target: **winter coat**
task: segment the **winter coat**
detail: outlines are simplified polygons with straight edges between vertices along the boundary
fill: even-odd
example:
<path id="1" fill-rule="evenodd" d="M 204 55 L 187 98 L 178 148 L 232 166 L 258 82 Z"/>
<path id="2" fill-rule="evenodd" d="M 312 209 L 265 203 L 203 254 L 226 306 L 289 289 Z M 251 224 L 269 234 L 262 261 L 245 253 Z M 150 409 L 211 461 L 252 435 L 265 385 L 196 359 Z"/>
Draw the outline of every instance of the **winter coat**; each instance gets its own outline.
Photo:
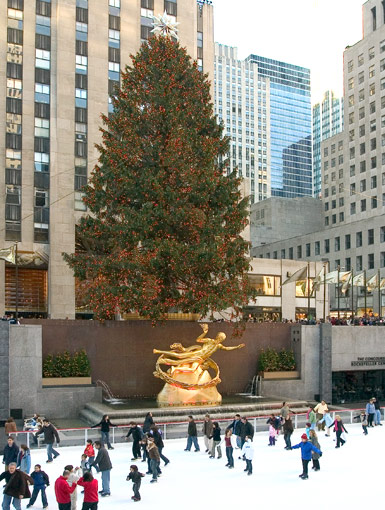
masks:
<path id="1" fill-rule="evenodd" d="M 375 407 L 374 403 L 367 403 L 366 408 L 366 414 L 375 414 Z"/>
<path id="2" fill-rule="evenodd" d="M 376 397 L 376 401 L 374 403 L 375 410 L 380 410 L 381 408 L 379 400 Z"/>
<path id="3" fill-rule="evenodd" d="M 164 446 L 162 436 L 159 429 L 153 429 L 152 432 L 152 437 L 153 435 L 155 445 L 159 448 L 163 448 Z"/>
<path id="4" fill-rule="evenodd" d="M 107 420 L 102 420 L 97 424 L 96 424 L 90 428 L 92 428 L 101 427 L 101 431 L 107 433 L 109 432 L 111 427 L 116 427 L 116 425 L 112 424 L 110 420 L 109 419 Z"/>
<path id="5" fill-rule="evenodd" d="M 324 415 L 326 411 L 328 408 L 327 404 L 318 403 L 316 407 L 314 409 L 315 412 L 319 414 Z"/>
<path id="6" fill-rule="evenodd" d="M 95 456 L 95 452 L 94 448 L 92 444 L 87 444 L 86 449 L 85 447 L 84 454 L 88 457 L 93 457 Z"/>
<path id="7" fill-rule="evenodd" d="M 134 425 L 136 426 L 130 428 L 126 436 L 128 438 L 131 434 L 134 441 L 140 441 L 143 437 L 143 433 L 141 428 L 137 425 Z"/>
<path id="8" fill-rule="evenodd" d="M 244 440 L 246 436 L 253 438 L 254 434 L 254 429 L 250 422 L 246 421 L 246 423 L 242 423 L 241 434 L 241 438 Z"/>
<path id="9" fill-rule="evenodd" d="M 320 445 L 317 438 L 313 437 L 310 440 L 314 447 L 315 446 L 319 451 L 320 449 Z M 313 451 L 312 454 L 312 458 L 313 460 L 317 460 L 321 457 L 320 456 L 317 452 Z"/>
<path id="10" fill-rule="evenodd" d="M 130 472 L 126 479 L 127 481 L 132 480 L 133 483 L 137 483 L 141 481 L 141 478 L 146 476 L 138 471 L 134 472 L 130 471 Z"/>
<path id="11" fill-rule="evenodd" d="M 242 448 L 242 455 L 244 455 L 247 460 L 252 460 L 254 455 L 254 451 L 253 444 L 251 440 L 249 440 L 245 442 Z"/>
<path id="12" fill-rule="evenodd" d="M 334 431 L 337 432 L 343 432 L 343 431 L 347 433 L 347 431 L 341 419 L 340 421 L 336 420 L 335 420 L 334 425 Z"/>
<path id="13" fill-rule="evenodd" d="M 241 435 L 242 423 L 240 419 L 239 420 L 235 420 L 230 424 L 228 428 L 231 429 L 232 429 L 234 435 L 239 436 Z"/>
<path id="14" fill-rule="evenodd" d="M 154 421 L 152 417 L 148 414 L 145 418 L 145 420 L 143 426 L 143 433 L 145 433 L 149 432 L 152 426 L 154 425 Z"/>
<path id="15" fill-rule="evenodd" d="M 326 427 L 330 428 L 333 425 L 334 421 L 329 412 L 325 413 L 323 417 L 319 422 L 320 423 L 326 422 L 325 423 Z"/>
<path id="16" fill-rule="evenodd" d="M 271 424 L 270 423 L 269 430 L 269 437 L 273 437 L 275 438 L 278 434 L 277 429 Z"/>
<path id="17" fill-rule="evenodd" d="M 158 462 L 160 462 L 160 458 L 159 451 L 157 447 L 154 443 L 149 442 L 148 446 L 147 447 L 148 455 L 151 460 L 155 460 Z"/>
<path id="18" fill-rule="evenodd" d="M 360 414 L 360 419 L 361 423 L 363 426 L 367 426 L 368 424 L 367 416 L 366 414 L 362 414 L 361 416 Z"/>
<path id="19" fill-rule="evenodd" d="M 313 451 L 314 451 L 320 455 L 323 453 L 315 446 L 309 441 L 302 441 L 296 445 L 292 446 L 292 449 L 296 449 L 300 448 L 301 450 L 301 458 L 305 460 L 311 460 L 312 452 Z"/>
<path id="20" fill-rule="evenodd" d="M 316 418 L 316 413 L 315 415 L 314 411 L 310 411 L 309 415 L 308 419 L 309 417 L 309 422 L 312 424 L 316 423 L 317 419 Z"/>
<path id="21" fill-rule="evenodd" d="M 213 440 L 217 442 L 222 440 L 220 435 L 221 431 L 220 427 L 213 427 L 213 437 L 212 435 Z"/>
<path id="22" fill-rule="evenodd" d="M 286 420 L 286 419 L 290 412 L 289 406 L 285 405 L 287 406 L 282 407 L 280 411 L 280 415 Z"/>
<path id="23" fill-rule="evenodd" d="M 285 435 L 292 434 L 294 429 L 293 424 L 290 418 L 287 418 L 284 423 L 282 428 Z"/>
<path id="24" fill-rule="evenodd" d="M 15 442 L 11 447 L 7 444 L 4 448 L 3 455 L 3 461 L 6 466 L 10 464 L 12 462 L 17 462 L 18 455 L 19 451 L 19 447 Z"/>
<path id="25" fill-rule="evenodd" d="M 58 433 L 55 427 L 50 423 L 48 426 L 43 426 L 42 429 L 35 434 L 37 436 L 41 435 L 43 432 L 44 436 L 44 440 L 46 444 L 53 444 L 56 438 L 57 443 L 60 443 L 60 438 Z"/>
<path id="26" fill-rule="evenodd" d="M 49 486 L 49 478 L 47 474 L 43 471 L 37 471 L 39 472 L 33 471 L 30 475 L 34 482 L 34 488 L 39 489 L 45 489 L 46 486 Z"/>
<path id="27" fill-rule="evenodd" d="M 23 498 L 30 498 L 31 494 L 28 485 L 28 481 L 32 486 L 34 482 L 29 475 L 21 471 L 17 470 L 12 474 L 9 480 L 5 487 L 3 492 L 7 495 L 16 498 L 23 496 Z"/>
<path id="28" fill-rule="evenodd" d="M 55 493 L 57 502 L 63 504 L 72 502 L 71 501 L 70 496 L 76 489 L 76 484 L 74 484 L 70 487 L 66 479 L 62 476 L 60 476 L 55 482 Z"/>
<path id="29" fill-rule="evenodd" d="M 97 502 L 98 502 L 99 499 L 98 494 L 98 480 L 94 478 L 93 480 L 88 482 L 84 481 L 83 477 L 82 477 L 77 481 L 78 485 L 84 487 L 84 502 L 90 503 Z"/>
<path id="30" fill-rule="evenodd" d="M 90 466 L 93 466 L 98 465 L 100 471 L 107 471 L 112 469 L 112 466 L 110 458 L 108 453 L 105 447 L 101 446 L 98 451 L 97 455 L 94 461 Z"/>
<path id="31" fill-rule="evenodd" d="M 18 454 L 17 461 L 17 467 L 22 471 L 27 474 L 29 474 L 31 467 L 31 457 L 29 449 L 25 453 L 24 451 L 23 453 L 21 449 Z"/>
<path id="32" fill-rule="evenodd" d="M 191 436 L 196 437 L 197 435 L 197 428 L 195 422 L 196 421 L 190 421 L 188 425 L 188 436 Z"/>
<path id="33" fill-rule="evenodd" d="M 202 431 L 204 435 L 204 436 L 211 437 L 212 435 L 213 425 L 211 420 L 210 418 L 207 422 L 206 419 L 203 423 Z"/>
<path id="34" fill-rule="evenodd" d="M 12 433 L 17 431 L 17 427 L 15 422 L 14 421 L 12 422 L 6 422 L 4 426 L 5 430 L 5 434 L 7 435 L 12 434 Z"/>

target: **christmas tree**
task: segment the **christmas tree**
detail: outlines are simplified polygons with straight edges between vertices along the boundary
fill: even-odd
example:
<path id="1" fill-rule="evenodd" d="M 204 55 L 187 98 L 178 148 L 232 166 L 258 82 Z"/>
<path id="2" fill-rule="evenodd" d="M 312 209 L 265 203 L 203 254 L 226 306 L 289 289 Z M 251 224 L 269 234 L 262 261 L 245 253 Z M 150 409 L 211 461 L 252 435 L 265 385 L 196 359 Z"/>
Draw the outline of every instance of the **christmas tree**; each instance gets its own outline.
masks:
<path id="1" fill-rule="evenodd" d="M 91 214 L 83 217 L 77 228 L 77 249 L 75 253 L 63 255 L 77 278 L 87 281 L 86 290 L 90 306 L 98 318 L 113 318 L 116 312 L 136 312 L 155 321 L 162 320 L 169 311 L 176 311 L 205 315 L 232 307 L 237 317 L 252 293 L 246 274 L 249 268 L 248 243 L 240 236 L 248 221 L 248 198 L 242 198 L 239 190 L 240 180 L 235 174 L 225 175 L 230 142 L 222 134 L 222 127 L 217 124 L 210 96 L 210 84 L 178 42 L 164 36 L 154 36 L 143 46 L 121 75 L 121 87 L 113 97 L 114 114 L 103 117 L 102 142 L 98 147 L 100 155 L 85 192 L 85 202 Z"/>

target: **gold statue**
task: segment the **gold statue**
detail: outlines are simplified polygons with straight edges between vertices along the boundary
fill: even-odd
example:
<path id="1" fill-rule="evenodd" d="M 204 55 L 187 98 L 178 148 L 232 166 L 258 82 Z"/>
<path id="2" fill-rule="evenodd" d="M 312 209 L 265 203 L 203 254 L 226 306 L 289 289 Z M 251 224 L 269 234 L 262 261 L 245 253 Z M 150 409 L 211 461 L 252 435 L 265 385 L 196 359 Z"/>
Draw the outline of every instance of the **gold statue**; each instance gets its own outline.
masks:
<path id="1" fill-rule="evenodd" d="M 163 405 L 219 405 L 222 399 L 215 386 L 221 382 L 219 366 L 209 357 L 219 349 L 230 351 L 244 347 L 244 343 L 234 347 L 226 347 L 222 345 L 227 336 L 222 331 L 213 339 L 206 337 L 208 330 L 208 324 L 200 324 L 204 332 L 195 340 L 203 346 L 195 345 L 185 348 L 179 343 L 175 343 L 170 346 L 171 351 L 165 351 L 154 349 L 153 352 L 161 355 L 156 362 L 155 376 L 163 380 L 166 384 L 158 396 L 158 404 Z M 166 365 L 171 367 L 165 372 L 160 365 Z M 211 377 L 208 371 L 211 367 L 214 371 L 215 375 Z"/>

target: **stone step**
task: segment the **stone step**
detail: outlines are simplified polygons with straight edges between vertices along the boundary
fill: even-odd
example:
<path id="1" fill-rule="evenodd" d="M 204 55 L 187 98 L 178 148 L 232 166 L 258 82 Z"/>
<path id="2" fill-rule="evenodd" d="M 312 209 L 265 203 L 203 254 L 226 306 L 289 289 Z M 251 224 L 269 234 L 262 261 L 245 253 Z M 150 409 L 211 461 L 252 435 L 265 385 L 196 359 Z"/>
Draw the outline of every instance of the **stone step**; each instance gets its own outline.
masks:
<path id="1" fill-rule="evenodd" d="M 282 399 L 263 399 L 250 399 L 250 403 L 245 403 L 244 397 L 241 402 L 237 403 L 226 404 L 219 406 L 174 407 L 150 408 L 122 408 L 116 409 L 111 405 L 96 403 L 91 403 L 87 404 L 80 414 L 81 419 L 91 426 L 101 421 L 103 415 L 107 414 L 110 418 L 112 422 L 118 425 L 124 425 L 134 421 L 142 424 L 147 412 L 151 411 L 155 422 L 158 423 L 186 421 L 188 415 L 192 414 L 197 421 L 203 420 L 205 414 L 209 414 L 214 419 L 223 419 L 232 418 L 235 413 L 252 416 L 264 416 L 273 413 L 277 413 L 282 406 Z M 296 413 L 303 413 L 307 411 L 309 407 L 306 401 L 298 401 L 287 399 L 286 401 L 292 411 Z"/>

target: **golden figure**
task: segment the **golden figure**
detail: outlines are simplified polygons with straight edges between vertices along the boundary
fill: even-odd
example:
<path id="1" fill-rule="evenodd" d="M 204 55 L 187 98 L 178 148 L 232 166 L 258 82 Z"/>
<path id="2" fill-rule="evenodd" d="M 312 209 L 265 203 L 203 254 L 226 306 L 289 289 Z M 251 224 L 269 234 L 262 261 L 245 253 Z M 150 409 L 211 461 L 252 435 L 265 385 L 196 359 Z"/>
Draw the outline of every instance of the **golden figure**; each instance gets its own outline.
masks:
<path id="1" fill-rule="evenodd" d="M 209 357 L 219 349 L 229 351 L 244 347 L 244 343 L 234 347 L 226 347 L 222 345 L 227 336 L 222 331 L 213 339 L 206 337 L 208 330 L 208 324 L 200 324 L 204 332 L 195 340 L 202 345 L 195 345 L 185 348 L 179 343 L 175 343 L 170 346 L 171 351 L 165 351 L 154 349 L 153 352 L 161 355 L 156 362 L 155 376 L 165 381 L 166 385 L 158 397 L 158 404 L 163 405 L 195 405 L 200 404 L 219 405 L 222 399 L 215 386 L 221 382 L 219 375 L 220 371 L 218 365 Z M 161 365 L 166 365 L 170 367 L 166 372 L 162 370 Z M 208 371 L 211 367 L 214 371 L 215 375 L 211 377 Z"/>

